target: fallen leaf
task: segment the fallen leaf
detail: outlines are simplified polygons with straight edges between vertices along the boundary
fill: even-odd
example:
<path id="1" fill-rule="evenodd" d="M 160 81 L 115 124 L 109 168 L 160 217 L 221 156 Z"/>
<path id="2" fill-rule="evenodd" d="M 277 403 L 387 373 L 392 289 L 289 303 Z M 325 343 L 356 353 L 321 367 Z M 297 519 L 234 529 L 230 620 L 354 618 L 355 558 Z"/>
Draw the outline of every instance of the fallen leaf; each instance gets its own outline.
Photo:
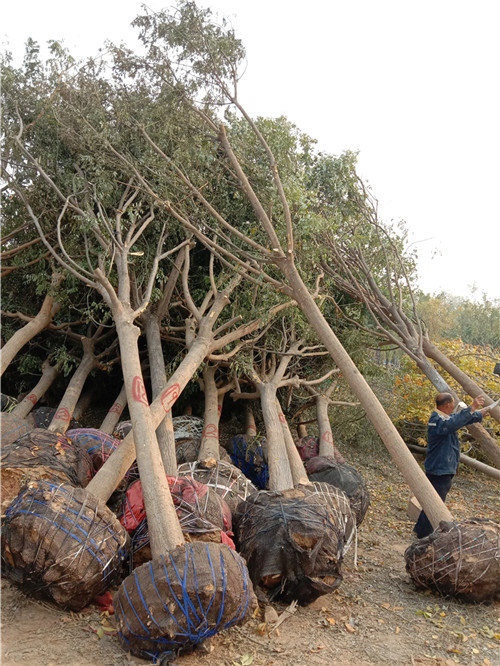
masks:
<path id="1" fill-rule="evenodd" d="M 330 625 L 334 625 L 336 624 L 336 620 L 333 618 L 327 617 L 326 619 L 328 623 L 332 624 Z"/>
<path id="2" fill-rule="evenodd" d="M 356 629 L 350 624 L 346 622 L 345 625 L 346 630 L 350 633 L 356 633 Z"/>
<path id="3" fill-rule="evenodd" d="M 392 606 L 388 603 L 383 603 L 382 602 L 381 607 L 385 609 L 390 609 L 391 607 Z"/>
<path id="4" fill-rule="evenodd" d="M 398 634 L 400 633 L 400 628 L 398 625 L 395 630 L 395 633 Z"/>

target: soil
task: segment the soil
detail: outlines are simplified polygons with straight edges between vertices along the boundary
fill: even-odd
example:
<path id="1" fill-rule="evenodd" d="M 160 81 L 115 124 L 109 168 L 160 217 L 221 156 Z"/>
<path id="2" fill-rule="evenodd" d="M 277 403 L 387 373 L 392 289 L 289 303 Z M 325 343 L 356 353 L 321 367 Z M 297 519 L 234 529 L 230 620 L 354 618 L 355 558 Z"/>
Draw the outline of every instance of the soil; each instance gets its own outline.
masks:
<path id="1" fill-rule="evenodd" d="M 273 609 L 284 621 L 272 632 L 271 611 L 261 608 L 258 615 L 243 627 L 234 627 L 218 635 L 192 653 L 168 662 L 180 666 L 318 666 L 323 665 L 364 666 L 390 663 L 405 666 L 500 665 L 500 603 L 470 604 L 416 590 L 405 569 L 404 551 L 413 540 L 412 525 L 406 513 L 410 491 L 386 453 L 343 452 L 347 461 L 363 475 L 370 490 L 372 503 L 358 533 L 356 566 L 354 547 L 346 554 L 343 566 L 344 581 L 336 592 L 319 598 L 312 604 L 288 613 L 285 605 L 273 604 Z M 78 613 L 64 612 L 49 603 L 32 600 L 5 578 L 2 582 L 2 665 L 7 666 L 18 664 L 44 666 L 107 666 L 144 665 L 149 663 L 125 653 L 114 630 L 113 616 L 93 605 Z M 462 466 L 449 496 L 448 506 L 455 518 L 482 517 L 500 521 L 500 499 L 498 481 Z"/>

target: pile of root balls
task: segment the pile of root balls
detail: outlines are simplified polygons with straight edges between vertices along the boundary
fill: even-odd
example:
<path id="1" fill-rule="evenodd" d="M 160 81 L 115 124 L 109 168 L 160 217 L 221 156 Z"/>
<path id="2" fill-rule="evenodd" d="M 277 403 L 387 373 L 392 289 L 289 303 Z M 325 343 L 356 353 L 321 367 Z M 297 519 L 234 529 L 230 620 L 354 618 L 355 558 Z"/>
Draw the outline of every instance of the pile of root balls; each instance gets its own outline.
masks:
<path id="1" fill-rule="evenodd" d="M 252 616 L 259 600 L 264 603 L 296 601 L 303 606 L 336 589 L 342 583 L 342 562 L 369 507 L 370 495 L 361 475 L 339 456 L 321 456 L 311 441 L 297 443 L 297 455 L 302 458 L 307 476 L 293 488 L 270 488 L 266 440 L 239 434 L 227 443 L 227 451 L 217 459 L 199 460 L 201 427 L 184 416 L 181 437 L 176 437 L 177 475 L 166 478 L 183 543 L 167 552 L 155 553 L 149 531 L 143 484 L 135 463 L 128 466 L 110 496 L 99 496 L 98 483 L 90 493 L 86 488 L 125 445 L 126 438 L 133 436 L 128 423 L 121 423 L 112 436 L 93 428 L 75 428 L 62 434 L 50 430 L 7 419 L 1 460 L 2 496 L 1 558 L 3 574 L 34 597 L 48 599 L 62 608 L 77 612 L 108 590 L 114 590 L 113 603 L 117 628 L 124 648 L 136 656 L 158 662 L 172 655 L 192 650 L 209 637 Z M 433 534 L 410 547 L 406 553 L 407 570 L 417 585 L 478 602 L 493 598 L 500 591 L 499 526 L 489 521 L 472 520 L 442 525 Z"/>

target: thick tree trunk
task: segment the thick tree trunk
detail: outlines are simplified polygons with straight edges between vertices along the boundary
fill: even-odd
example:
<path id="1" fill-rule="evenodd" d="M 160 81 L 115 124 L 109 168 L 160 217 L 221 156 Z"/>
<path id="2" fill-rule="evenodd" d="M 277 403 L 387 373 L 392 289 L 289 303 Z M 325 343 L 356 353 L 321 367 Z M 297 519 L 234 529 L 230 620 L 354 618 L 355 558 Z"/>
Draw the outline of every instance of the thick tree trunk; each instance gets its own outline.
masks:
<path id="1" fill-rule="evenodd" d="M 153 399 L 157 397 L 167 382 L 160 332 L 160 323 L 155 313 L 146 311 L 143 315 L 148 351 L 148 356 L 150 367 L 152 393 Z M 165 471 L 170 476 L 176 476 L 177 472 L 177 464 L 175 446 L 175 437 L 171 413 L 172 412 L 168 412 L 163 420 L 156 429 L 156 434 Z"/>
<path id="2" fill-rule="evenodd" d="M 58 365 L 51 366 L 47 359 L 42 365 L 42 376 L 36 385 L 29 394 L 25 396 L 21 402 L 17 405 L 11 413 L 18 418 L 25 418 L 37 403 L 45 394 L 59 374 L 60 370 Z"/>
<path id="3" fill-rule="evenodd" d="M 217 303 L 212 308 L 208 316 L 204 317 L 200 324 L 198 334 L 194 341 L 189 345 L 188 352 L 160 394 L 150 405 L 150 413 L 153 424 L 156 428 L 170 410 L 180 394 L 202 362 L 211 351 L 214 336 L 212 328 L 228 299 L 219 294 Z M 121 444 L 111 455 L 87 486 L 88 490 L 105 502 L 107 501 L 135 459 L 135 448 L 134 433 L 130 432 L 124 439 Z"/>
<path id="4" fill-rule="evenodd" d="M 202 435 L 198 458 L 201 462 L 211 458 L 219 461 L 219 432 L 218 427 L 219 423 L 218 394 L 215 379 L 216 366 L 208 366 L 203 375 L 203 383 L 205 399 L 204 422 L 204 429 Z"/>
<path id="5" fill-rule="evenodd" d="M 54 299 L 54 295 L 47 295 L 44 300 L 41 308 L 37 315 L 23 327 L 17 331 L 3 346 L 1 350 L 0 367 L 0 375 L 2 375 L 20 350 L 26 344 L 51 323 L 53 317 L 59 311 L 60 305 Z M 52 288 L 57 287 L 62 280 L 62 276 L 56 272 L 52 277 Z"/>
<path id="6" fill-rule="evenodd" d="M 115 401 L 109 410 L 99 429 L 105 433 L 109 434 L 113 433 L 115 427 L 119 421 L 127 402 L 125 385 L 123 385 L 119 394 Z"/>
<path id="7" fill-rule="evenodd" d="M 290 259 L 275 262 L 281 267 L 291 289 L 294 298 L 347 381 L 388 450 L 393 460 L 427 514 L 432 525 L 436 528 L 441 520 L 450 521 L 453 517 L 410 452 L 370 387 L 328 324 L 305 285 L 297 269 Z"/>
<path id="8" fill-rule="evenodd" d="M 481 424 L 476 423 L 466 426 L 469 432 L 479 444 L 483 452 L 488 459 L 495 467 L 500 468 L 500 448 L 493 439 L 487 432 Z M 418 367 L 439 392 L 448 392 L 452 394 L 457 404 L 458 402 L 458 397 L 426 357 L 416 361 Z"/>
<path id="9" fill-rule="evenodd" d="M 457 381 L 467 394 L 473 398 L 483 395 L 485 400 L 485 407 L 494 401 L 487 396 L 481 388 L 465 373 L 459 368 L 427 338 L 423 338 L 423 351 L 427 357 L 437 362 L 443 370 L 445 370 L 451 377 Z M 491 410 L 489 413 L 497 422 L 500 422 L 500 405 Z"/>
<path id="10" fill-rule="evenodd" d="M 334 456 L 335 451 L 333 435 L 329 418 L 328 411 L 329 400 L 327 396 L 319 395 L 316 398 L 316 404 L 319 435 L 319 456 Z"/>
<path id="11" fill-rule="evenodd" d="M 126 389 L 128 406 L 133 427 L 137 460 L 147 515 L 152 557 L 157 559 L 163 553 L 167 552 L 184 543 L 184 539 L 172 499 L 155 433 L 156 424 L 152 420 L 143 379 L 137 343 L 139 328 L 130 322 L 133 320 L 129 308 L 123 307 L 119 310 L 115 306 L 113 314 L 119 341 L 123 375 Z"/>
<path id="12" fill-rule="evenodd" d="M 279 418 L 281 423 L 283 436 L 285 444 L 294 486 L 301 484 L 309 484 L 307 473 L 296 446 L 284 414 L 280 409 Z"/>
<path id="13" fill-rule="evenodd" d="M 280 419 L 281 408 L 279 407 L 276 394 L 276 388 L 271 382 L 261 382 L 257 386 L 261 400 L 262 412 L 266 429 L 267 451 L 269 474 L 269 489 L 275 491 L 282 491 L 288 489 L 293 488 L 294 483 L 288 459 L 287 448 L 284 441 L 282 423 Z"/>
<path id="14" fill-rule="evenodd" d="M 94 368 L 98 366 L 98 361 L 94 354 L 94 341 L 89 338 L 84 338 L 82 342 L 84 353 L 79 366 L 73 374 L 55 414 L 48 428 L 49 431 L 54 432 L 65 433 L 69 426 L 70 421 L 86 380 L 89 374 Z"/>

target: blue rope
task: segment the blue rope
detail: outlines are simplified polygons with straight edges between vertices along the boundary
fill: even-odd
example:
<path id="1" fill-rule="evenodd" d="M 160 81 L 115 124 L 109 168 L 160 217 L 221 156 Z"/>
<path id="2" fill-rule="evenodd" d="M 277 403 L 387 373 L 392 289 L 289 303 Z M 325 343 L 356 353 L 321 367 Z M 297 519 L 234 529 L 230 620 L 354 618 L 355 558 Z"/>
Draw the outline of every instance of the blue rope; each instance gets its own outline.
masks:
<path id="1" fill-rule="evenodd" d="M 214 591 L 205 608 L 198 593 L 198 585 L 194 557 L 194 551 L 191 545 L 185 543 L 184 570 L 182 575 L 170 552 L 167 556 L 180 586 L 180 595 L 175 594 L 172 588 L 172 582 L 167 570 L 165 557 L 160 555 L 161 568 L 170 592 L 171 599 L 184 616 L 186 626 L 182 626 L 165 602 L 155 579 L 152 563 L 148 563 L 149 576 L 162 607 L 178 628 L 175 639 L 169 640 L 164 637 L 152 638 L 150 632 L 139 618 L 136 609 L 133 607 L 126 587 L 122 584 L 127 600 L 145 632 L 145 636 L 139 636 L 132 631 L 125 615 L 122 603 L 118 599 L 114 609 L 118 616 L 123 615 L 124 621 L 133 638 L 157 644 L 159 649 L 155 652 L 149 648 L 142 650 L 142 654 L 149 656 L 155 663 L 166 655 L 173 654 L 172 651 L 161 651 L 160 647 L 170 646 L 179 647 L 188 643 L 196 645 L 239 621 L 246 613 L 250 599 L 250 592 L 248 572 L 242 560 L 233 550 L 226 546 L 221 546 L 220 557 L 221 581 L 217 586 L 217 577 L 208 544 L 204 546 L 211 573 Z M 234 617 L 221 626 L 225 605 L 225 598 L 227 590 L 227 573 L 222 549 L 235 560 L 242 575 L 243 583 L 243 597 Z M 215 602 L 217 592 L 223 592 L 215 626 L 211 628 L 208 627 L 207 615 Z M 133 574 L 142 605 L 147 615 L 161 631 L 161 627 L 152 615 L 143 596 L 137 576 Z M 188 593 L 188 583 L 190 579 L 190 564 L 193 570 L 194 584 L 198 609 Z M 126 646 L 130 646 L 130 640 L 120 632 L 119 633 Z M 140 645 L 135 646 L 140 649 Z"/>

